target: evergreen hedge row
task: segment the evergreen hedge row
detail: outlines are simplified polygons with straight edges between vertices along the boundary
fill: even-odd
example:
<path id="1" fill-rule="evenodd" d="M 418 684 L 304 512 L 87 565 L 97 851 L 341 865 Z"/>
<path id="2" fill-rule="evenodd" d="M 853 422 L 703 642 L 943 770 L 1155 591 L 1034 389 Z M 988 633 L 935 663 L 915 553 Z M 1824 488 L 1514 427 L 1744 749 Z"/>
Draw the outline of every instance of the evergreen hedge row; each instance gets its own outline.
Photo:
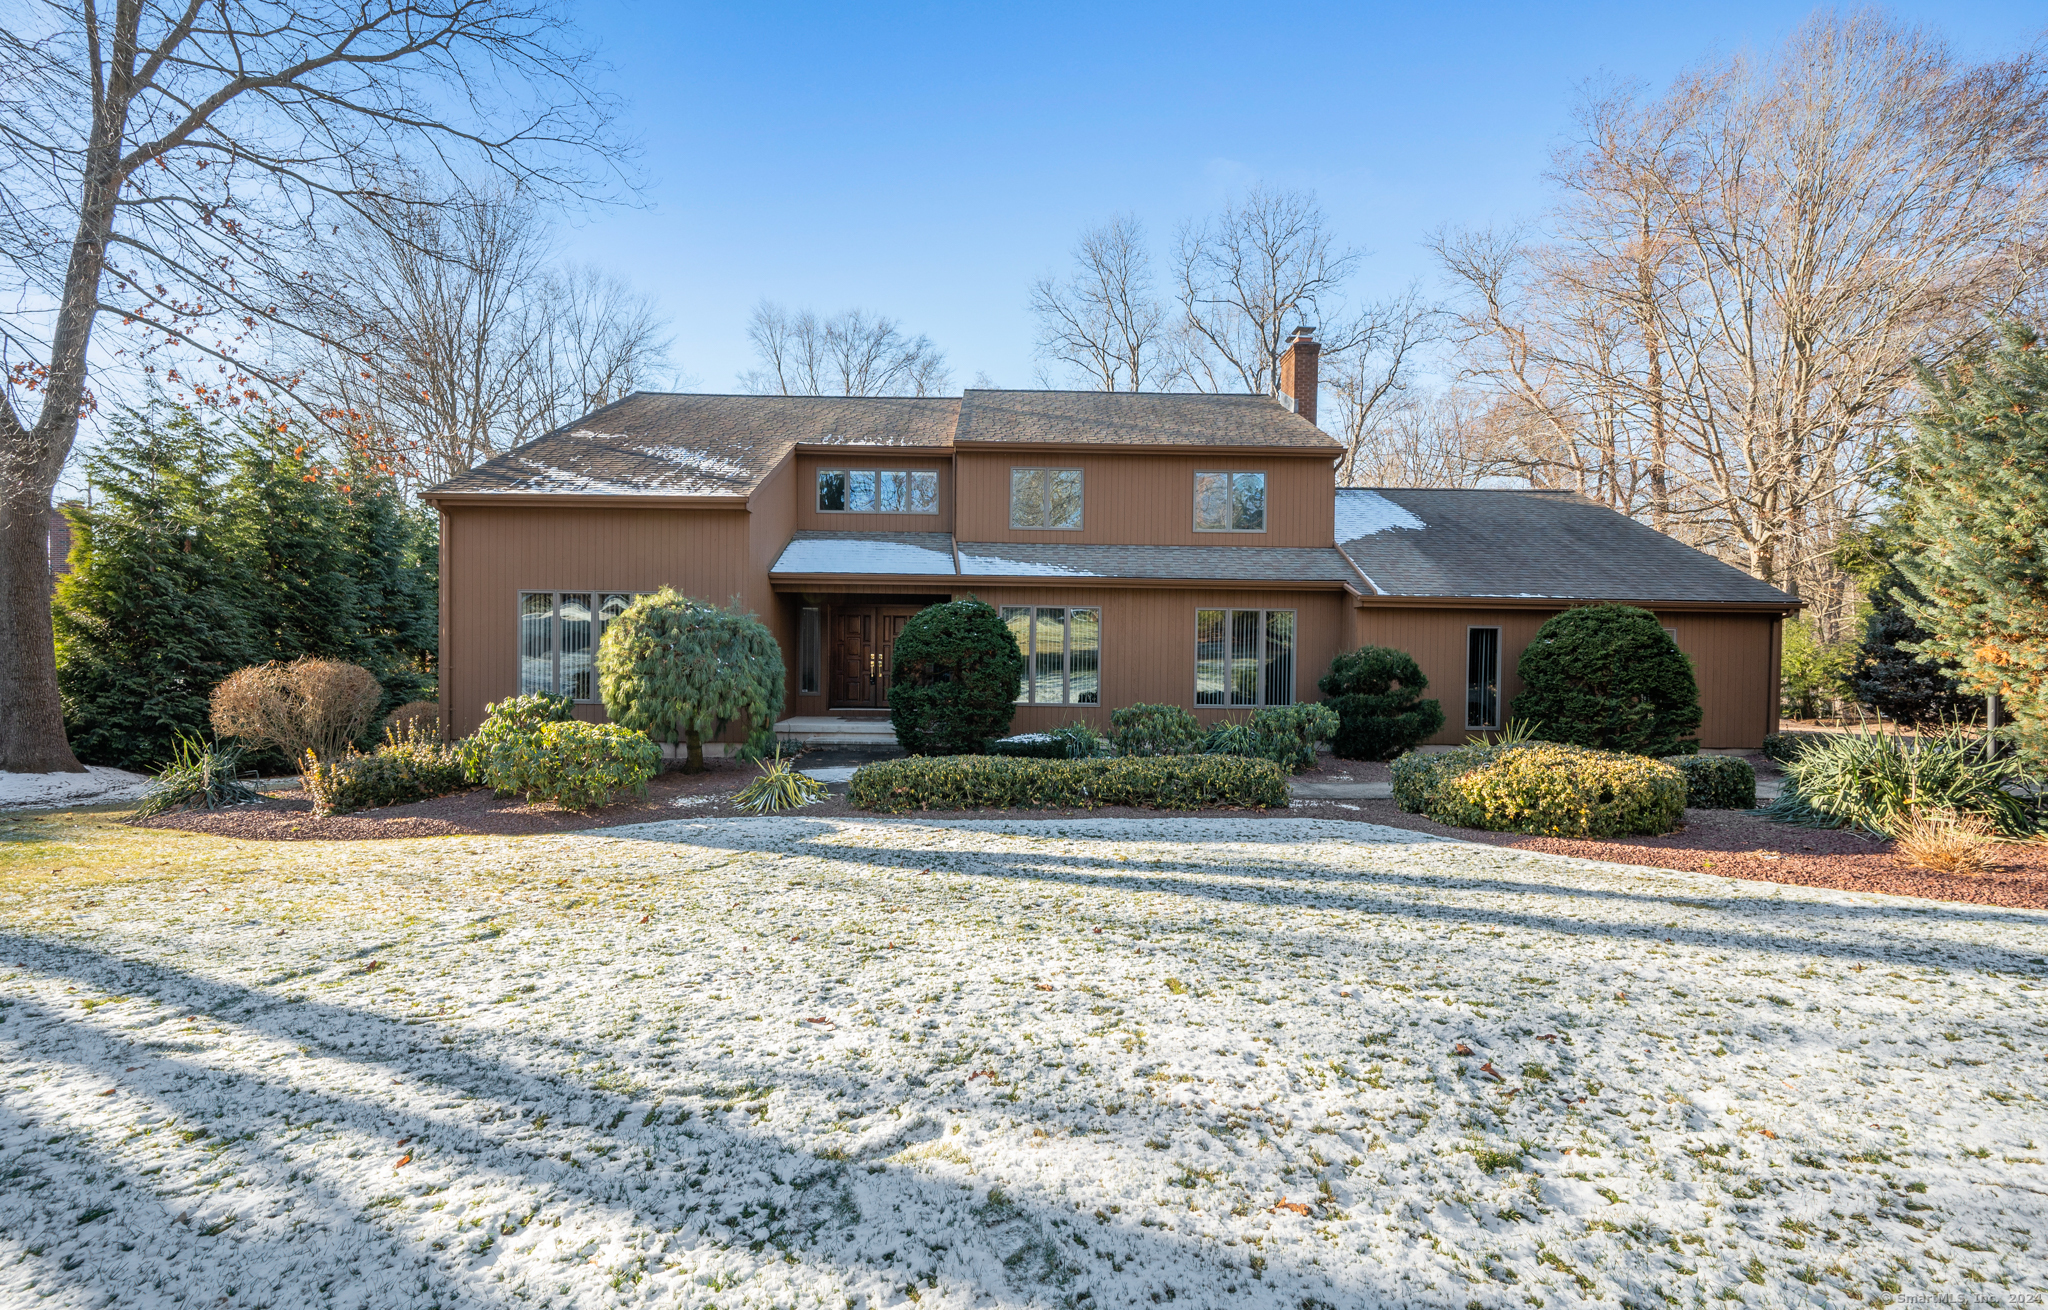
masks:
<path id="1" fill-rule="evenodd" d="M 914 757 L 866 765 L 853 775 L 848 796 L 855 807 L 887 812 L 916 810 L 1078 808 L 1129 806 L 1171 809 L 1284 807 L 1288 802 L 1287 774 L 1272 761 L 1227 755 L 1183 755 L 1057 760 L 986 756 Z"/>
<path id="2" fill-rule="evenodd" d="M 1705 809 L 1752 809 L 1756 807 L 1756 780 L 1754 768 L 1745 760 L 1730 756 L 1680 755 L 1665 758 L 1664 762 L 1678 768 L 1686 780 L 1686 807 Z"/>

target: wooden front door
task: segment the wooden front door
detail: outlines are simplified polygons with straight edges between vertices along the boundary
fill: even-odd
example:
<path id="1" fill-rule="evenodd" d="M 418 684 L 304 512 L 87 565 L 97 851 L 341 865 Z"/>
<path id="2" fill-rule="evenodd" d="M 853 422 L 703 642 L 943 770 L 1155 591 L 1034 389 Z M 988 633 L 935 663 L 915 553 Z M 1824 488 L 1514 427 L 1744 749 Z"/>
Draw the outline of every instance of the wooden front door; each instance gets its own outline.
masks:
<path id="1" fill-rule="evenodd" d="M 895 641 L 914 609 L 898 607 L 834 607 L 832 622 L 833 640 L 831 658 L 830 705 L 834 708 L 887 708 L 889 680 Z"/>

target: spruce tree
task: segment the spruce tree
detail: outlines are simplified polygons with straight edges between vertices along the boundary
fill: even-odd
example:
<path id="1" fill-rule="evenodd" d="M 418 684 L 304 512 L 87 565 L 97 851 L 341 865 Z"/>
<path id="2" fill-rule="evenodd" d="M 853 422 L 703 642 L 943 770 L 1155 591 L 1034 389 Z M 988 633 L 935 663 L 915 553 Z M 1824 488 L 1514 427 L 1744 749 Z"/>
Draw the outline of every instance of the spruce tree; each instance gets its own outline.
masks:
<path id="1" fill-rule="evenodd" d="M 221 484 L 232 456 L 233 434 L 164 404 L 117 414 L 107 440 L 84 461 L 90 502 L 66 507 L 74 538 L 69 572 L 60 578 L 53 608 L 60 688 L 67 735 L 81 761 L 134 769 L 152 768 L 168 760 L 179 734 L 204 734 L 211 690 L 228 672 L 264 658 L 261 627 L 249 607 L 245 562 Z"/>
<path id="2" fill-rule="evenodd" d="M 1952 662 L 1959 682 L 1973 695 L 1998 694 L 2012 723 L 2012 738 L 2033 761 L 2048 763 L 2048 547 L 2048 363 L 2038 334 L 2022 325 L 2006 324 L 1989 354 L 1920 373 L 1926 399 L 1913 424 L 1917 438 L 1907 456 L 1916 550 L 1900 560 L 1901 571 L 1922 597 L 1903 608 L 1929 635 L 1906 645 L 1921 656 Z"/>

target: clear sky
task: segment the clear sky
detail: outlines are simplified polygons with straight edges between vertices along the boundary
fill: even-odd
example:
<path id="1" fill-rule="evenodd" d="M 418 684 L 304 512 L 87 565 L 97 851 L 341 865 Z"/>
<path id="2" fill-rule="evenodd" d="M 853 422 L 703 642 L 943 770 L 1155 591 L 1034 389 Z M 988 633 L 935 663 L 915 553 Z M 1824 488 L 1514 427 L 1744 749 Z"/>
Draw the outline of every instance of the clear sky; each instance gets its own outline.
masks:
<path id="1" fill-rule="evenodd" d="M 564 254 L 609 268 L 654 297 L 675 330 L 675 359 L 692 389 L 728 391 L 750 360 L 742 333 L 749 308 L 762 297 L 828 312 L 857 305 L 893 316 L 946 349 L 957 387 L 983 371 L 1003 386 L 1035 385 L 1026 290 L 1035 276 L 1064 267 L 1077 231 L 1120 211 L 1139 216 L 1162 254 L 1181 220 L 1207 213 L 1253 181 L 1316 192 L 1342 241 L 1368 251 L 1356 292 L 1370 298 L 1433 272 L 1419 242 L 1434 227 L 1515 220 L 1545 203 L 1540 174 L 1585 80 L 1618 77 L 1655 85 L 1710 54 L 1775 46 L 1812 8 L 1763 0 L 1489 5 L 1156 4 L 967 6 L 763 4 L 679 6 L 656 2 L 585 6 L 581 22 L 614 67 L 647 186 L 637 207 L 596 212 L 564 232 Z M 1914 2 L 1890 11 L 1942 31 L 1966 58 L 1989 58 L 2033 42 L 2048 25 L 2048 4 Z"/>

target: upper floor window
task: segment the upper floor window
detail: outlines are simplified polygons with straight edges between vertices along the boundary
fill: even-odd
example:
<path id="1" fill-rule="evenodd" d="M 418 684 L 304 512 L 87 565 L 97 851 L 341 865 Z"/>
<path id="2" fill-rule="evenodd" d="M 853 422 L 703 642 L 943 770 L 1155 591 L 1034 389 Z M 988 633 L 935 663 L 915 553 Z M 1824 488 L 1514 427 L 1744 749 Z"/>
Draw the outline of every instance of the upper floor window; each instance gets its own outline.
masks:
<path id="1" fill-rule="evenodd" d="M 938 475 L 937 471 L 871 470 L 822 470 L 818 472 L 818 511 L 826 512 L 934 514 L 938 513 Z"/>
<path id="2" fill-rule="evenodd" d="M 1082 471 L 1077 469 L 1014 468 L 1011 472 L 1010 527 L 1022 529 L 1079 529 L 1082 525 Z"/>
<path id="3" fill-rule="evenodd" d="M 1241 531 L 1262 532 L 1266 530 L 1266 476 L 1264 472 L 1198 472 L 1195 476 L 1195 528 L 1199 531 Z"/>

